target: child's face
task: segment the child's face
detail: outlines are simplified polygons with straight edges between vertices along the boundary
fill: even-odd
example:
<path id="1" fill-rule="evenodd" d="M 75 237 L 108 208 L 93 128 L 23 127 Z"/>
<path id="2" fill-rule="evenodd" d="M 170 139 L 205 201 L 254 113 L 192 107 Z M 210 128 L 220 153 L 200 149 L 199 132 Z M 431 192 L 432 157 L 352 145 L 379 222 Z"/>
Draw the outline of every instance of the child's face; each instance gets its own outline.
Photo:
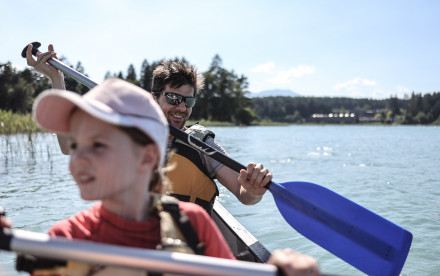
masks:
<path id="1" fill-rule="evenodd" d="M 141 147 L 133 142 L 129 136 L 115 126 L 97 119 L 80 110 L 76 110 L 72 116 L 70 122 L 70 133 L 71 137 L 70 148 L 70 161 L 69 165 L 70 171 L 80 190 L 81 197 L 86 200 L 122 199 L 128 198 L 139 189 L 140 177 L 142 160 Z"/>

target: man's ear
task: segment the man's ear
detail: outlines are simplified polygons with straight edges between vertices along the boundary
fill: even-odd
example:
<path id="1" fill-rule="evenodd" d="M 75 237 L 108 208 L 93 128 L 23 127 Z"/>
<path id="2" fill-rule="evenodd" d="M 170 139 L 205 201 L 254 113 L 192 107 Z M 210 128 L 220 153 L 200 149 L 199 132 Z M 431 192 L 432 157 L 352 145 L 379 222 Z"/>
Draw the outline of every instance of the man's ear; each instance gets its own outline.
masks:
<path id="1" fill-rule="evenodd" d="M 141 160 L 140 169 L 142 173 L 144 173 L 153 170 L 153 168 L 158 167 L 160 161 L 160 157 L 158 148 L 156 144 L 152 143 L 142 147 L 141 150 Z"/>

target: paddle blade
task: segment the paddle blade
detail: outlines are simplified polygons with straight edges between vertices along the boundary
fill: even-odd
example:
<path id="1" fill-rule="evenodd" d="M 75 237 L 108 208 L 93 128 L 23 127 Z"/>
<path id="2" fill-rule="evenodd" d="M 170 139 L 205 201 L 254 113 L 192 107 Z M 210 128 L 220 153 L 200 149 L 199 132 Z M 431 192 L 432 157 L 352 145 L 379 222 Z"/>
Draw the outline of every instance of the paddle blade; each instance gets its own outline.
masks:
<path id="1" fill-rule="evenodd" d="M 278 209 L 288 223 L 300 233 L 309 239 L 360 270 L 370 275 L 399 275 L 408 254 L 412 240 L 412 234 L 406 230 L 344 197 L 328 189 L 313 183 L 303 182 L 287 182 L 280 184 L 273 182 L 269 189 L 273 195 Z"/>

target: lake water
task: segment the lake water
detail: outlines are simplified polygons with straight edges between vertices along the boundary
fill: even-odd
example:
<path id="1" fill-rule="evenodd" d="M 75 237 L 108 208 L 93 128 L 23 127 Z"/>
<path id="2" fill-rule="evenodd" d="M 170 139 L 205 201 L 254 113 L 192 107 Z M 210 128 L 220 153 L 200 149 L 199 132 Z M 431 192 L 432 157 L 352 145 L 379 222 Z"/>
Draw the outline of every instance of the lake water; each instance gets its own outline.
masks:
<path id="1" fill-rule="evenodd" d="M 344 196 L 412 232 L 414 239 L 401 275 L 437 275 L 440 271 L 440 127 L 392 126 L 326 126 L 245 127 L 212 127 L 218 141 L 223 145 L 230 156 L 243 164 L 253 161 L 262 163 L 272 171 L 276 182 L 303 181 L 316 183 Z M 14 223 L 14 227 L 31 231 L 44 232 L 55 222 L 88 207 L 93 203 L 81 201 L 76 187 L 67 170 L 68 158 L 60 153 L 54 134 L 34 134 L 31 144 L 25 135 L 0 136 L 0 203 Z M 319 260 L 323 273 L 346 275 L 362 275 L 364 274 L 302 236 L 286 223 L 279 213 L 271 194 L 267 193 L 261 202 L 253 206 L 244 206 L 220 186 L 222 204 L 270 250 L 288 247 L 313 256 Z M 14 270 L 14 253 L 0 251 L 0 275 L 22 275 Z"/>

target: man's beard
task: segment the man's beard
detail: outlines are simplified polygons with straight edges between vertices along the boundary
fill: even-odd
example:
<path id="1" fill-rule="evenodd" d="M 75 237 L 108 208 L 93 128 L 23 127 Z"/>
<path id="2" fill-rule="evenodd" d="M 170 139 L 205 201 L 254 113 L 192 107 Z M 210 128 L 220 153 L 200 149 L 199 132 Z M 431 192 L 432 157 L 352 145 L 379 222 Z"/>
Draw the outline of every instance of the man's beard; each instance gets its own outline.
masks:
<path id="1" fill-rule="evenodd" d="M 185 115 L 181 117 L 183 118 L 181 119 L 177 119 L 170 114 L 169 115 L 168 113 L 167 120 L 169 124 L 174 126 L 180 129 L 183 129 L 185 125 L 188 118 L 188 114 L 181 113 L 178 115 Z M 179 122 L 176 122 L 177 121 Z"/>
<path id="2" fill-rule="evenodd" d="M 174 123 L 169 120 L 168 121 L 169 124 L 175 126 L 176 128 L 183 129 L 186 123 L 186 119 L 181 122 L 182 123 L 176 124 Z"/>

